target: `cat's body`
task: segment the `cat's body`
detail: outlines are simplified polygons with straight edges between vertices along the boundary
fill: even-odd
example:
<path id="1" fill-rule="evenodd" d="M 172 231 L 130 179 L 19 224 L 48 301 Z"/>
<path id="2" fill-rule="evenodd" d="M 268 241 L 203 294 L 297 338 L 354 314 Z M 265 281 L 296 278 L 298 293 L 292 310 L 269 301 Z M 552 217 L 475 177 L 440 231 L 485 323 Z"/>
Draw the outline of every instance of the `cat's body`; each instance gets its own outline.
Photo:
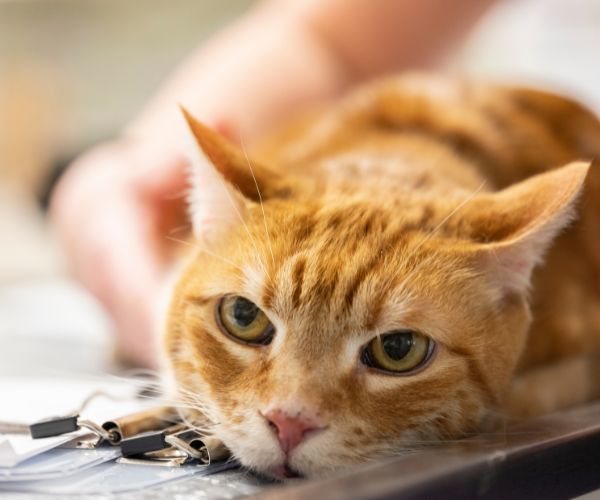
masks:
<path id="1" fill-rule="evenodd" d="M 600 159 L 600 121 L 582 106 L 561 96 L 525 88 L 508 88 L 418 75 L 387 80 L 355 94 L 333 113 L 328 113 L 307 129 L 294 127 L 265 146 L 265 154 L 268 164 L 297 169 L 298 173 L 319 176 L 325 171 L 340 177 L 329 183 L 339 184 L 341 191 L 356 191 L 373 200 L 403 192 L 465 198 L 475 191 L 496 191 L 534 175 L 580 160 Z M 588 173 L 583 200 L 578 204 L 576 220 L 558 237 L 533 275 L 530 296 L 533 320 L 518 369 L 521 374 L 540 368 L 557 366 L 560 361 L 592 356 L 600 350 L 600 172 L 595 168 Z M 535 393 L 526 395 L 526 407 L 513 409 L 519 414 L 550 410 L 539 399 L 553 400 Z M 560 376 L 549 373 L 548 381 L 541 382 L 540 391 L 549 391 Z M 570 383 L 564 386 L 570 396 L 580 395 Z M 595 395 L 600 395 L 600 372 L 597 372 Z M 430 208 L 426 202 L 415 205 L 424 212 Z"/>
<path id="2" fill-rule="evenodd" d="M 262 150 L 260 163 L 252 162 L 252 173 L 245 156 L 188 117 L 199 148 L 194 154 L 201 199 L 194 199 L 194 220 L 201 250 L 193 256 L 177 287 L 168 320 L 166 346 L 177 385 L 203 401 L 215 431 L 246 466 L 277 474 L 291 470 L 313 475 L 424 444 L 477 431 L 490 414 L 530 415 L 587 401 L 600 393 L 600 372 L 594 360 L 600 350 L 600 172 L 577 163 L 503 191 L 495 192 L 536 174 L 600 154 L 600 123 L 580 106 L 559 97 L 527 90 L 505 89 L 412 75 L 386 81 L 361 90 L 318 118 L 283 132 Z M 271 326 L 257 343 L 223 333 L 223 297 L 244 297 L 259 307 Z M 429 339 L 421 361 L 410 368 L 373 361 L 374 339 L 398 338 L 411 334 L 408 354 L 399 354 L 399 344 L 386 346 L 384 361 L 403 362 L 414 351 L 417 337 Z M 568 226 L 577 205 L 580 218 Z M 581 203 L 577 203 L 587 173 Z"/>

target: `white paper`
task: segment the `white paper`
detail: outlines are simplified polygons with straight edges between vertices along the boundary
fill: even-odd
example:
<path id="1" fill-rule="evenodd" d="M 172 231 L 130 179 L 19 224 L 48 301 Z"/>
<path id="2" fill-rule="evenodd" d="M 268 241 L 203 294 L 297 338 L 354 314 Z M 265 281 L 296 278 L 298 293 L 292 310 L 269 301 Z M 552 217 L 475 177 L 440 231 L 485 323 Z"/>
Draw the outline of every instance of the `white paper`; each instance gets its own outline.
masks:
<path id="1" fill-rule="evenodd" d="M 29 424 L 52 417 L 69 415 L 76 411 L 87 397 L 95 391 L 102 391 L 114 397 L 112 399 L 102 396 L 96 398 L 80 413 L 82 418 L 101 424 L 105 421 L 140 410 L 148 404 L 135 399 L 135 395 L 141 384 L 138 380 L 115 380 L 107 376 L 107 380 L 91 379 L 43 378 L 0 378 L 0 421 L 25 423 Z M 71 433 L 67 435 L 33 440 L 28 434 L 0 434 L 0 467 L 12 467 L 27 459 L 72 440 L 75 434 Z M 90 432 L 83 430 L 81 434 Z"/>
<path id="2" fill-rule="evenodd" d="M 0 436 L 0 467 L 12 467 L 32 457 L 61 445 L 72 439 L 72 434 L 61 436 L 45 438 L 34 440 L 28 435 L 5 434 Z"/>

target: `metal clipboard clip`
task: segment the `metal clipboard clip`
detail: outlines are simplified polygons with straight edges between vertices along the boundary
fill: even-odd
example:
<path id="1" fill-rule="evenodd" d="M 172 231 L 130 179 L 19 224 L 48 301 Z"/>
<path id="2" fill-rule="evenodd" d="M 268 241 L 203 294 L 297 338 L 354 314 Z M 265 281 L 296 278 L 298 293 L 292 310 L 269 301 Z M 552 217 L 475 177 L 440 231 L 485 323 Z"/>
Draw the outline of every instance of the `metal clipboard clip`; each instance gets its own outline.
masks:
<path id="1" fill-rule="evenodd" d="M 66 416 L 49 418 L 30 424 L 13 424 L 5 423 L 1 430 L 5 432 L 28 434 L 34 439 L 39 439 L 63 435 L 85 429 L 91 432 L 82 437 L 77 446 L 83 448 L 94 448 L 106 441 L 115 446 L 120 444 L 121 440 L 149 430 L 160 430 L 170 426 L 179 421 L 176 410 L 168 407 L 158 407 L 132 414 L 116 419 L 105 422 L 100 425 L 90 420 L 82 419 L 78 413 Z"/>
<path id="2" fill-rule="evenodd" d="M 111 433 L 107 431 L 97 424 L 89 420 L 81 419 L 79 414 L 60 417 L 55 417 L 36 422 L 27 426 L 28 431 L 33 439 L 38 439 L 57 436 L 66 434 L 84 429 L 91 431 L 92 437 L 87 436 L 81 442 L 83 447 L 95 447 L 104 441 L 111 441 Z"/>
<path id="3" fill-rule="evenodd" d="M 167 427 L 179 420 L 176 410 L 164 406 L 142 411 L 109 421 L 99 425 L 93 421 L 81 418 L 80 414 L 88 406 L 90 402 L 99 397 L 106 397 L 113 400 L 124 399 L 102 390 L 97 390 L 88 395 L 77 409 L 64 416 L 47 418 L 32 424 L 9 422 L 0 422 L 0 433 L 17 434 L 29 434 L 32 439 L 39 439 L 60 436 L 86 429 L 90 432 L 78 443 L 79 447 L 86 448 L 96 447 L 102 443 L 107 442 L 113 445 L 118 445 L 123 438 L 148 430 L 155 430 Z"/>
<path id="4" fill-rule="evenodd" d="M 118 461 L 122 463 L 143 465 L 178 466 L 192 462 L 207 465 L 213 462 L 222 460 L 228 457 L 229 453 L 221 441 L 215 438 L 201 435 L 194 430 L 190 430 L 185 424 L 179 424 L 163 430 L 146 432 L 121 441 L 121 451 L 123 456 Z"/>
<path id="5" fill-rule="evenodd" d="M 176 409 L 168 406 L 161 406 L 141 411 L 104 422 L 100 425 L 90 420 L 81 418 L 79 414 L 94 397 L 107 394 L 97 391 L 88 397 L 78 410 L 66 416 L 48 418 L 29 425 L 20 423 L 0 422 L 0 432 L 9 433 L 30 434 L 32 440 L 65 435 L 83 430 L 90 433 L 77 435 L 71 447 L 84 448 L 96 448 L 104 443 L 114 446 L 121 446 L 122 462 L 152 465 L 179 466 L 190 462 L 206 465 L 229 457 L 229 452 L 221 441 L 211 436 L 205 436 L 185 424 Z"/>
<path id="6" fill-rule="evenodd" d="M 120 417 L 120 418 L 107 421 L 102 424 L 102 429 L 110 435 L 109 442 L 114 445 L 118 445 L 125 439 L 150 431 L 160 431 L 180 423 L 181 419 L 176 409 L 165 406 L 160 406 Z"/>

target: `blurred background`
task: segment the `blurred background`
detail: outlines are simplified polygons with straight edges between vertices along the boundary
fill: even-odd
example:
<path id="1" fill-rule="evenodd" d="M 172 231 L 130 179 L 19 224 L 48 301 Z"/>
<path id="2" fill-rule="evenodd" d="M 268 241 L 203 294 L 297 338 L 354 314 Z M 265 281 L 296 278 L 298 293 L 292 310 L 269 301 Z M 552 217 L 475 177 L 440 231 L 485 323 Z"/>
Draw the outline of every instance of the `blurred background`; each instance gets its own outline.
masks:
<path id="1" fill-rule="evenodd" d="M 253 4 L 252 0 L 0 0 L 0 374 L 28 374 L 43 366 L 45 370 L 98 373 L 110 367 L 110 322 L 96 302 L 69 279 L 64 260 L 44 218 L 49 186 L 56 173 L 87 146 L 114 136 L 135 114 L 182 58 L 213 32 Z M 489 12 L 448 64 L 453 70 L 504 81 L 534 84 L 572 94 L 600 113 L 600 2 L 596 0 L 503 0 Z"/>

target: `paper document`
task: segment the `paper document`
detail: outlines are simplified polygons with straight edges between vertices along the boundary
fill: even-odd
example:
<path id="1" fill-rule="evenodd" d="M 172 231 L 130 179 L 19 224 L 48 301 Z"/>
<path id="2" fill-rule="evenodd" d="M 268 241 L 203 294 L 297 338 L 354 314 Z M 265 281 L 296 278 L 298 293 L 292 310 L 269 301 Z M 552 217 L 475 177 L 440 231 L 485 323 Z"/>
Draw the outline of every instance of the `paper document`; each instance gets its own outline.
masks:
<path id="1" fill-rule="evenodd" d="M 106 382 L 98 379 L 34 378 L 0 378 L 0 421 L 29 424 L 52 417 L 69 415 L 76 411 L 89 395 L 97 391 L 108 394 L 111 398 L 100 395 L 92 400 L 81 413 L 82 418 L 101 424 L 105 421 L 142 409 L 151 403 L 134 399 L 142 383 L 137 380 L 118 380 L 107 376 Z M 72 440 L 75 434 L 32 440 L 29 434 L 0 434 L 0 467 L 12 467 L 27 459 Z M 88 433 L 82 429 L 81 434 Z"/>

